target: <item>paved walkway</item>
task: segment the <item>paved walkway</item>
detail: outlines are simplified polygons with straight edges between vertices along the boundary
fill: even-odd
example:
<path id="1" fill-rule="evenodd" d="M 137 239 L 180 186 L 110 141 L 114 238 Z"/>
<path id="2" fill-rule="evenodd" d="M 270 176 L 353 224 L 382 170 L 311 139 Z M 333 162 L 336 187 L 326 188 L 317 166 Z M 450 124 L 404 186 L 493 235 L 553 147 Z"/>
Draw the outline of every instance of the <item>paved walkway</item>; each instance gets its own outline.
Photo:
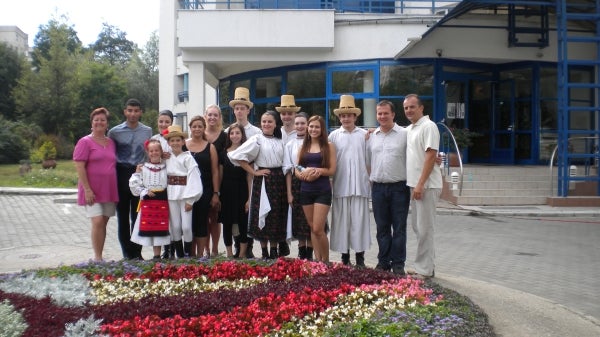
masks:
<path id="1" fill-rule="evenodd" d="M 437 260 L 436 281 L 469 297 L 487 313 L 498 334 L 502 336 L 600 336 L 600 232 L 599 209 L 585 208 L 553 208 L 545 206 L 503 207 L 461 207 L 439 202 L 439 223 L 436 229 Z M 83 208 L 76 205 L 73 189 L 53 190 L 0 188 L 0 258 L 0 273 L 15 272 L 24 269 L 48 267 L 85 261 L 92 257 L 89 220 L 85 218 Z M 116 234 L 116 218 L 110 219 L 104 257 L 109 260 L 122 258 Z M 377 249 L 373 224 L 372 229 L 373 246 L 366 254 L 367 265 L 375 267 Z M 414 236 L 409 227 L 408 257 L 414 256 L 415 247 Z M 144 248 L 143 255 L 149 258 L 152 254 L 150 248 Z M 339 254 L 331 251 L 331 261 L 338 261 Z M 292 242 L 292 255 L 297 254 L 296 244 Z M 225 251 L 221 241 L 220 251 Z"/>

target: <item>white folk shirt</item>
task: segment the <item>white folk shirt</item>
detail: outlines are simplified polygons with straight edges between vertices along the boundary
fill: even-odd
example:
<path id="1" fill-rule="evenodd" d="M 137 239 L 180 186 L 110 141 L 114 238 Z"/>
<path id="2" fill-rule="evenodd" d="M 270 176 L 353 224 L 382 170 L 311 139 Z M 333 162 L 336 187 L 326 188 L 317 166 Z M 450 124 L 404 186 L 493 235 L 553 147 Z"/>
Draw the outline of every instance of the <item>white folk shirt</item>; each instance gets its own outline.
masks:
<path id="1" fill-rule="evenodd" d="M 186 185 L 168 185 L 167 188 L 168 200 L 181 200 L 189 204 L 193 204 L 201 198 L 203 191 L 203 187 L 200 176 L 200 172 L 196 162 L 188 150 L 177 155 L 172 153 L 169 159 L 166 160 L 167 170 L 167 175 L 172 176 L 186 176 L 187 180 Z"/>
<path id="2" fill-rule="evenodd" d="M 370 181 L 378 183 L 393 183 L 407 180 L 406 168 L 407 158 L 406 159 L 407 137 L 407 133 L 406 129 L 394 123 L 393 128 L 386 133 L 379 128 L 374 131 L 369 140 L 367 150 L 371 166 Z"/>
<path id="3" fill-rule="evenodd" d="M 132 174 L 129 183 L 131 193 L 135 196 L 145 197 L 149 191 L 161 191 L 167 188 L 167 175 L 166 166 L 163 162 L 156 164 L 148 162 L 143 164 L 141 172 Z"/>
<path id="4" fill-rule="evenodd" d="M 337 198 L 357 196 L 369 198 L 370 194 L 370 189 L 369 178 L 367 168 L 366 145 L 366 137 L 367 131 L 357 127 L 355 127 L 351 132 L 341 127 L 332 132 L 329 136 L 329 141 L 335 145 L 336 149 L 336 161 L 337 159 L 336 171 L 333 177 L 333 197 Z"/>
<path id="5" fill-rule="evenodd" d="M 261 133 L 250 138 L 235 150 L 228 153 L 228 157 L 234 165 L 239 166 L 239 161 L 245 161 L 249 163 L 254 162 L 255 168 L 275 168 L 283 166 L 284 148 L 283 140 L 273 137 L 266 137 Z"/>
<path id="6" fill-rule="evenodd" d="M 288 141 L 285 146 L 284 153 L 283 170 L 284 174 L 293 172 L 294 167 L 298 164 L 298 153 L 304 141 L 304 137 L 296 137 L 296 138 Z"/>
<path id="7" fill-rule="evenodd" d="M 426 115 L 419 119 L 416 123 L 407 127 L 408 134 L 407 147 L 407 185 L 411 187 L 415 187 L 420 179 L 423 169 L 423 165 L 425 161 L 425 154 L 428 149 L 438 150 L 440 138 L 439 131 L 436 124 L 428 118 L 430 117 Z M 441 170 L 438 164 L 434 164 L 433 168 L 423 188 L 442 188 L 443 186 Z"/>

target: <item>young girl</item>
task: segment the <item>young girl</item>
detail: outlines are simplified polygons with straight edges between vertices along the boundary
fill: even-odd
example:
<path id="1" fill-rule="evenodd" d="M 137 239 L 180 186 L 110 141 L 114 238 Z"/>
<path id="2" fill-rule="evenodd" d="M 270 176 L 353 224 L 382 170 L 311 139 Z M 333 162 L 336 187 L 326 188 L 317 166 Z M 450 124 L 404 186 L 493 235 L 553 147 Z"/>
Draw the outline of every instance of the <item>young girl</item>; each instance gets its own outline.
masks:
<path id="1" fill-rule="evenodd" d="M 249 196 L 249 187 L 251 184 L 252 178 L 243 168 L 233 165 L 226 154 L 235 150 L 246 141 L 244 129 L 241 125 L 234 123 L 229 126 L 226 147 L 220 154 L 219 176 L 221 179 L 220 189 L 221 193 L 222 206 L 219 219 L 223 224 L 223 237 L 227 252 L 227 257 L 234 257 L 232 249 L 232 238 L 235 234 L 239 243 L 239 250 L 236 257 L 247 258 L 247 236 Z M 233 226 L 237 226 L 237 233 L 233 233 Z"/>
<path id="2" fill-rule="evenodd" d="M 154 260 L 160 259 L 161 246 L 170 244 L 169 225 L 169 208 L 167 196 L 167 173 L 166 166 L 162 159 L 163 150 L 160 142 L 155 139 L 151 139 L 145 145 L 146 151 L 149 161 L 143 164 L 139 165 L 129 181 L 130 190 L 134 196 L 140 196 L 140 201 L 139 212 L 134 227 L 131 238 L 132 242 L 145 246 L 153 246 Z"/>
<path id="3" fill-rule="evenodd" d="M 296 137 L 288 141 L 285 148 L 283 169 L 286 176 L 287 198 L 291 208 L 292 230 L 292 237 L 298 241 L 299 258 L 304 259 L 312 259 L 313 249 L 311 241 L 311 230 L 306 220 L 300 199 L 300 188 L 301 182 L 293 173 L 295 168 L 298 164 L 298 153 L 303 143 L 307 128 L 307 116 L 303 111 L 296 115 L 294 122 L 296 133 Z"/>
<path id="4" fill-rule="evenodd" d="M 248 230 L 249 236 L 259 240 L 261 244 L 263 258 L 277 259 L 279 255 L 277 247 L 278 243 L 286 240 L 286 221 L 288 208 L 286 194 L 285 180 L 282 169 L 284 148 L 281 129 L 282 124 L 278 112 L 268 111 L 261 116 L 261 127 L 262 133 L 252 137 L 236 150 L 229 152 L 228 156 L 234 164 L 241 166 L 247 172 L 253 176 Z M 268 247 L 270 243 L 270 254 Z M 254 161 L 254 165 L 249 164 Z"/>
<path id="5" fill-rule="evenodd" d="M 163 110 L 159 112 L 157 120 L 158 133 L 152 136 L 151 139 L 155 139 L 159 141 L 162 147 L 163 153 L 163 159 L 168 159 L 170 155 L 171 150 L 166 139 L 164 138 L 162 134 L 168 127 L 172 125 L 174 117 L 172 112 L 169 110 Z M 163 247 L 163 253 L 162 258 L 167 259 L 175 257 L 174 247 L 169 244 Z"/>
<path id="6" fill-rule="evenodd" d="M 332 201 L 332 191 L 329 177 L 334 175 L 336 168 L 336 153 L 335 146 L 329 143 L 324 119 L 320 116 L 313 116 L 308 121 L 308 131 L 298 155 L 298 162 L 300 166 L 294 173 L 301 181 L 301 194 L 300 198 L 307 221 L 311 229 L 311 240 L 313 245 L 316 261 L 329 262 L 329 244 L 325 228 L 327 217 Z"/>
<path id="7" fill-rule="evenodd" d="M 192 252 L 192 243 L 193 239 L 192 226 L 192 211 L 194 203 L 199 200 L 203 192 L 203 186 L 200 177 L 200 173 L 196 162 L 192 156 L 188 151 L 182 151 L 186 136 L 178 125 L 174 125 L 169 127 L 163 135 L 167 139 L 172 152 L 170 158 L 166 160 L 167 170 L 167 191 L 169 202 L 169 213 L 171 240 L 171 244 L 175 246 L 175 250 L 178 257 L 190 256 Z M 183 246 L 181 242 L 182 237 L 184 241 Z"/>

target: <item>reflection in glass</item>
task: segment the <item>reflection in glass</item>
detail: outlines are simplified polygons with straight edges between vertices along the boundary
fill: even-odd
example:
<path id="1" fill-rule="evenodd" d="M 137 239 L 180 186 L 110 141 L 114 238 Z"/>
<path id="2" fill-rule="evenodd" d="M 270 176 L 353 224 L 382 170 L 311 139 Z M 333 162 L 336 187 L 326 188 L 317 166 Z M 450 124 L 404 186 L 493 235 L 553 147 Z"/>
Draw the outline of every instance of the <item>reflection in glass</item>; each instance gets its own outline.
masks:
<path id="1" fill-rule="evenodd" d="M 297 98 L 320 98 L 326 96 L 326 73 L 324 69 L 316 69 L 310 70 L 289 71 L 287 75 L 287 90 L 286 94 L 291 94 Z"/>
<path id="2" fill-rule="evenodd" d="M 281 76 L 274 76 L 272 77 L 267 77 L 257 78 L 256 81 L 255 97 L 260 98 L 277 97 L 281 95 Z"/>
<path id="3" fill-rule="evenodd" d="M 332 72 L 332 92 L 341 94 L 354 93 L 370 93 L 374 92 L 373 70 L 351 70 L 349 71 L 336 71 Z"/>
<path id="4" fill-rule="evenodd" d="M 423 96 L 433 95 L 433 65 L 413 64 L 411 65 L 382 65 L 380 68 L 380 96 L 391 96 L 406 95 L 410 93 L 416 93 Z"/>

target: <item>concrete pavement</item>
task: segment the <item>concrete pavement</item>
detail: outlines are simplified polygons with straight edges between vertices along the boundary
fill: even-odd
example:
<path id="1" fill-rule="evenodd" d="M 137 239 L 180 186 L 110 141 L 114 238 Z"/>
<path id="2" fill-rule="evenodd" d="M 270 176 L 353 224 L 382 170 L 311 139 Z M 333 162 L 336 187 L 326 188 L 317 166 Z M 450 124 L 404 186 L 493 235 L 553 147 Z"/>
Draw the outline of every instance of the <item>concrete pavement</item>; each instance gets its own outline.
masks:
<path id="1" fill-rule="evenodd" d="M 436 282 L 469 297 L 489 315 L 490 321 L 500 336 L 600 336 L 600 247 L 597 243 L 600 238 L 600 210 L 591 208 L 554 208 L 545 206 L 489 207 L 461 207 L 441 202 L 438 206 L 439 222 L 436 228 Z M 16 272 L 25 269 L 49 267 L 86 261 L 92 257 L 89 220 L 85 217 L 83 208 L 75 204 L 75 191 L 71 189 L 22 189 L 0 188 L 0 229 L 3 234 L 0 238 L 0 273 Z M 108 260 L 117 260 L 122 257 L 116 234 L 116 218 L 110 218 L 104 256 Z M 375 227 L 372 221 L 372 247 L 366 254 L 367 266 L 376 266 L 377 245 L 375 239 Z M 409 262 L 415 251 L 414 236 L 409 224 L 407 249 Z M 339 253 L 331 252 L 331 261 L 339 261 Z M 144 248 L 143 255 L 148 258 L 152 255 L 150 248 Z M 297 253 L 296 243 L 292 243 L 292 257 Z M 221 240 L 220 251 L 225 251 Z"/>

